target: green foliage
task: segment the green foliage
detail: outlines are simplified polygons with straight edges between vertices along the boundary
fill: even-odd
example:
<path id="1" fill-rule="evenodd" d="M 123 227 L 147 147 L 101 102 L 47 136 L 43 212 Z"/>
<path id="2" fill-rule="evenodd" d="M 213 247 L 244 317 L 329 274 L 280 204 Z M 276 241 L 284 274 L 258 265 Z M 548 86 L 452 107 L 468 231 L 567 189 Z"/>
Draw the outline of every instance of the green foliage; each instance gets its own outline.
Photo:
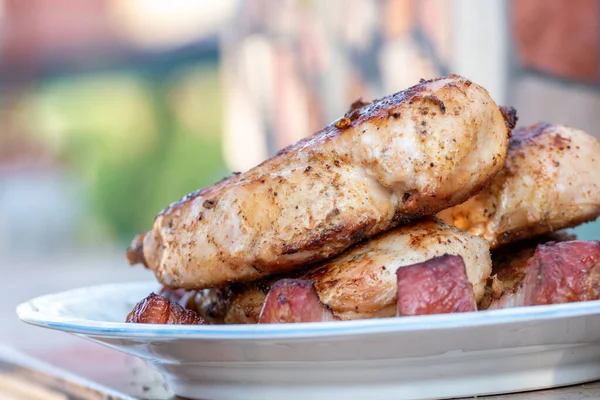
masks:
<path id="1" fill-rule="evenodd" d="M 90 210 L 121 241 L 130 241 L 134 234 L 149 229 L 156 214 L 165 206 L 192 191 L 210 184 L 219 179 L 227 173 L 222 157 L 221 139 L 222 104 L 219 77 L 215 65 L 201 65 L 186 70 L 175 76 L 159 80 L 130 73 L 108 74 L 75 78 L 50 83 L 43 88 L 39 97 L 37 117 L 32 123 L 45 140 L 66 160 L 68 166 L 86 182 Z"/>

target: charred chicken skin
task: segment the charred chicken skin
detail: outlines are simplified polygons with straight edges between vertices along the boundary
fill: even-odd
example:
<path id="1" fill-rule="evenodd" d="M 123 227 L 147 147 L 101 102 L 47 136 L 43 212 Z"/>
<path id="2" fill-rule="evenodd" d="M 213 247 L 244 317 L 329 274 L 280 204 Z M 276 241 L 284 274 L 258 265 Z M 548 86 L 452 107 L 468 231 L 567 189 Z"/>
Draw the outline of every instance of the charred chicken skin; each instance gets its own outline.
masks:
<path id="1" fill-rule="evenodd" d="M 595 220 L 600 214 L 600 142 L 583 131 L 559 125 L 538 124 L 513 130 L 505 166 L 487 188 L 464 203 L 442 211 L 439 215 L 444 221 L 488 240 L 492 249 L 523 239 L 530 238 L 562 229 L 576 226 L 584 222 Z"/>
<path id="2" fill-rule="evenodd" d="M 152 230 L 135 238 L 128 253 L 130 263 L 142 263 L 154 272 L 158 280 L 166 286 L 188 289 L 198 289 L 222 286 L 234 282 L 247 282 L 277 274 L 284 274 L 336 256 L 360 241 L 465 201 L 487 185 L 504 165 L 510 131 L 515 123 L 515 110 L 498 107 L 484 88 L 460 76 L 451 76 L 423 82 L 406 90 L 369 104 L 352 107 L 347 114 L 316 134 L 280 151 L 276 156 L 244 173 L 234 175 L 212 186 L 191 194 L 163 210 L 155 220 Z"/>

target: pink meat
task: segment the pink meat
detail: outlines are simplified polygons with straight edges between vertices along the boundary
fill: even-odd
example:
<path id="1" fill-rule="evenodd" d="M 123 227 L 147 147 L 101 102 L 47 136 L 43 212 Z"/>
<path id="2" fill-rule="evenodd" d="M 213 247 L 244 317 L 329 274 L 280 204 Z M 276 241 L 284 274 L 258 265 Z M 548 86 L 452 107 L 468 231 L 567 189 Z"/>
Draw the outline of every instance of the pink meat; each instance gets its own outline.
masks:
<path id="1" fill-rule="evenodd" d="M 527 263 L 525 276 L 521 285 L 514 293 L 507 293 L 491 304 L 490 309 L 538 305 L 554 304 L 594 300 L 600 299 L 600 241 L 567 241 L 558 243 L 554 242 L 539 245 L 534 254 Z"/>
<path id="2" fill-rule="evenodd" d="M 268 293 L 259 316 L 259 323 L 287 323 L 310 322 L 323 322 L 337 319 L 332 313 L 330 309 L 322 303 L 315 288 L 313 281 L 297 279 L 282 279 L 274 284 Z"/>
<path id="3" fill-rule="evenodd" d="M 572 241 L 567 242 L 547 244 L 538 246 L 534 255 L 529 261 L 524 284 L 525 292 L 524 300 L 526 305 L 533 305 L 552 304 L 594 300 L 600 298 L 600 241 Z"/>
<path id="4" fill-rule="evenodd" d="M 423 262 L 400 268 L 396 271 L 398 284 L 397 301 L 397 316 L 405 316 L 475 311 L 477 308 L 472 285 L 468 280 L 465 265 L 461 256 L 443 255 Z"/>

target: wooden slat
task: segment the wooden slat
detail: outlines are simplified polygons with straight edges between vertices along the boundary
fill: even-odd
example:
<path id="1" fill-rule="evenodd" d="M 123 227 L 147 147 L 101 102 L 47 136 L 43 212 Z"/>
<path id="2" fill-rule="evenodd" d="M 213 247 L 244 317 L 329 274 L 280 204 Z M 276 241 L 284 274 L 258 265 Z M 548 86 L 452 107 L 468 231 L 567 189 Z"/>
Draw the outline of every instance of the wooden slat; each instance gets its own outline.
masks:
<path id="1" fill-rule="evenodd" d="M 12 372 L 10 373 L 0 373 L 0 388 L 2 388 L 0 395 L 0 400 L 68 400 L 68 396 L 64 393 L 59 392 L 56 390 L 38 384 L 25 379 L 17 373 Z"/>
<path id="2" fill-rule="evenodd" d="M 32 358 L 11 348 L 0 346 L 0 386 L 2 390 L 0 394 L 0 400 L 8 399 L 13 400 L 65 400 L 70 399 L 101 400 L 133 400 L 134 398 L 127 395 L 102 386 Z"/>

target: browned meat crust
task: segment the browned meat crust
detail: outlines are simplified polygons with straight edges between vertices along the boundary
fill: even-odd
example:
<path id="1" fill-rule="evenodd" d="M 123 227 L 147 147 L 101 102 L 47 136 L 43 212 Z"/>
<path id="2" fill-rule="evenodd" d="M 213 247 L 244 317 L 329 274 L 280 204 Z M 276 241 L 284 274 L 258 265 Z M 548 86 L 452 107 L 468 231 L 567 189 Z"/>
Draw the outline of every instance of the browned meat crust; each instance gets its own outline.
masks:
<path id="1" fill-rule="evenodd" d="M 425 218 L 412 224 L 400 227 L 354 246 L 342 255 L 293 274 L 272 276 L 266 279 L 247 284 L 236 284 L 228 306 L 222 321 L 229 324 L 257 323 L 260 310 L 272 285 L 281 279 L 294 278 L 313 281 L 321 301 L 329 307 L 335 315 L 345 320 L 369 318 L 394 317 L 396 310 L 397 283 L 396 270 L 445 254 L 459 255 L 465 264 L 469 281 L 477 301 L 483 296 L 486 282 L 491 272 L 491 262 L 488 243 L 484 239 L 472 236 L 454 227 L 449 226 L 434 218 Z M 211 289 L 217 291 L 223 289 Z"/>
<path id="2" fill-rule="evenodd" d="M 488 240 L 492 249 L 514 242 L 572 227 L 594 220 L 600 215 L 600 142 L 594 137 L 580 130 L 560 125 L 536 124 L 531 126 L 517 129 L 513 131 L 504 168 L 498 173 L 490 185 L 464 203 L 442 211 L 438 215 L 446 222 Z"/>
<path id="3" fill-rule="evenodd" d="M 367 105 L 358 104 L 343 117 L 321 131 L 289 147 L 247 172 L 230 177 L 212 186 L 193 193 L 167 207 L 158 215 L 150 232 L 135 239 L 127 255 L 131 262 L 142 262 L 155 273 L 159 281 L 167 286 L 194 289 L 216 287 L 237 281 L 247 282 L 275 274 L 285 273 L 336 256 L 356 243 L 397 226 L 462 202 L 486 186 L 503 165 L 507 149 L 509 129 L 514 123 L 514 110 L 500 109 L 484 88 L 459 76 L 454 75 L 425 82 Z"/>
<path id="4" fill-rule="evenodd" d="M 509 133 L 512 133 L 512 131 L 516 126 L 518 119 L 517 112 L 514 108 L 506 106 L 501 106 L 500 109 L 504 118 L 505 122 L 506 125 L 509 130 Z"/>
<path id="5" fill-rule="evenodd" d="M 149 296 L 137 303 L 133 310 L 127 315 L 126 322 L 130 323 L 159 324 L 178 325 L 201 325 L 208 323 L 203 319 L 194 311 L 185 309 L 178 304 L 170 301 L 165 297 L 152 293 Z"/>

